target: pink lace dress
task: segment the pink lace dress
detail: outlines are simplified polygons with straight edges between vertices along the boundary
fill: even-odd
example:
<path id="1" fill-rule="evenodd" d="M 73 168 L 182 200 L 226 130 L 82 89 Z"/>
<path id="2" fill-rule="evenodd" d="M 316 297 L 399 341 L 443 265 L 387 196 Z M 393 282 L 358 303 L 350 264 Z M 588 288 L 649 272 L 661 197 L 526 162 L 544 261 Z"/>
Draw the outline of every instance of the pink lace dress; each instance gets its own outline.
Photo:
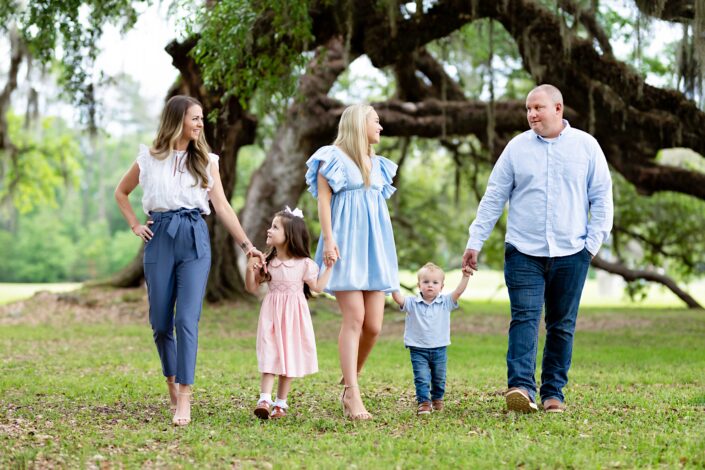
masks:
<path id="1" fill-rule="evenodd" d="M 319 268 L 312 259 L 306 258 L 293 259 L 284 261 L 274 258 L 267 267 L 272 279 L 268 283 L 269 290 L 264 299 L 261 307 L 258 325 L 256 347 L 259 371 L 263 373 L 268 373 L 290 377 L 301 377 L 318 371 L 317 355 L 314 332 L 307 302 L 303 290 L 304 282 L 316 282 Z"/>

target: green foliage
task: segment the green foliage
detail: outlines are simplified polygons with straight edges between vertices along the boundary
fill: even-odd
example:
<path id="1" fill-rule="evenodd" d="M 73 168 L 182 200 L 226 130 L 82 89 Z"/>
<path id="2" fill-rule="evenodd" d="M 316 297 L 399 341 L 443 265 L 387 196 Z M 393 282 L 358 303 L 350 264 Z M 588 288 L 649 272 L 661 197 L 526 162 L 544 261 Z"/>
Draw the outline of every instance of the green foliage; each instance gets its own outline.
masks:
<path id="1" fill-rule="evenodd" d="M 210 88 L 225 90 L 225 97 L 235 94 L 245 106 L 257 91 L 262 109 L 269 109 L 278 102 L 277 98 L 285 99 L 294 93 L 298 75 L 294 71 L 305 64 L 306 58 L 302 53 L 313 38 L 311 31 L 311 22 L 308 12 L 309 2 L 300 0 L 293 2 L 289 0 L 223 0 L 210 7 L 204 7 L 191 26 L 191 30 L 200 32 L 200 38 L 193 52 L 194 58 L 202 66 L 204 83 Z"/>
<path id="2" fill-rule="evenodd" d="M 13 233 L 0 229 L 0 242 L 4 248 L 2 260 L 0 260 L 0 280 L 5 281 L 28 282 L 56 282 L 71 278 L 72 267 L 79 256 L 79 251 L 75 249 L 73 241 L 57 225 L 58 220 L 55 210 L 46 208 L 37 212 L 35 217 L 23 219 L 17 231 Z"/>
<path id="3" fill-rule="evenodd" d="M 638 268 L 666 268 L 668 274 L 680 281 L 688 281 L 705 273 L 705 202 L 690 196 L 668 192 L 660 192 L 648 197 L 638 195 L 634 187 L 619 174 L 613 173 L 615 213 L 615 225 L 612 238 L 612 248 L 632 266 Z M 640 283 L 631 287 L 634 294 L 638 294 Z"/>
<path id="4" fill-rule="evenodd" d="M 508 98 L 524 98 L 526 93 L 535 85 L 523 67 L 518 49 L 513 39 L 500 23 L 487 19 L 482 19 L 464 26 L 447 37 L 440 39 L 429 44 L 428 48 L 435 57 L 453 71 L 459 83 L 468 97 L 474 99 L 487 98 L 490 80 L 494 82 L 496 97 L 504 96 Z M 490 69 L 490 52 L 492 56 L 492 65 Z"/>
<path id="5" fill-rule="evenodd" d="M 0 228 L 0 246 L 4 247 L 3 256 L 0 260 L 0 282 L 47 282 L 80 281 L 105 277 L 125 266 L 135 255 L 139 248 L 139 240 L 126 228 L 111 235 L 108 231 L 107 221 L 91 221 L 85 224 L 80 223 L 81 200 L 74 193 L 63 201 L 63 208 L 59 211 L 45 207 L 23 216 L 14 233 Z"/>
<path id="6" fill-rule="evenodd" d="M 246 194 L 252 175 L 259 167 L 265 159 L 265 152 L 262 147 L 255 145 L 249 145 L 241 148 L 238 155 L 237 176 L 237 181 L 231 202 L 233 208 L 237 211 L 245 205 Z"/>
<path id="7" fill-rule="evenodd" d="M 149 141 L 143 136 L 130 134 L 118 139 L 97 138 L 92 146 L 85 142 L 79 147 L 77 136 L 64 128 L 59 120 L 46 118 L 47 134 L 32 144 L 32 153 L 26 152 L 19 154 L 25 159 L 28 154 L 34 156 L 19 166 L 29 174 L 20 180 L 13 204 L 20 212 L 14 229 L 0 229 L 0 246 L 7 247 L 0 259 L 0 282 L 43 282 L 76 281 L 106 277 L 120 269 L 132 260 L 139 248 L 140 242 L 128 228 L 114 201 L 113 192 L 119 179 L 134 161 L 138 143 Z M 140 201 L 142 191 L 139 186 L 129 197 L 139 217 L 141 212 Z M 108 156 L 103 162 L 95 161 L 100 154 Z M 71 161 L 70 172 L 60 165 Z M 70 184 L 64 184 L 68 175 Z"/>
<path id="8" fill-rule="evenodd" d="M 37 207 L 45 205 L 56 207 L 56 193 L 65 185 L 70 187 L 77 185 L 79 169 L 78 147 L 75 133 L 67 127 L 63 121 L 54 117 L 47 117 L 41 120 L 40 126 L 27 128 L 23 127 L 24 119 L 10 112 L 6 115 L 10 139 L 18 151 L 10 158 L 7 151 L 0 161 L 4 171 L 0 171 L 0 199 L 11 199 L 14 207 L 21 213 L 26 213 Z"/>
<path id="9" fill-rule="evenodd" d="M 458 267 L 468 239 L 468 226 L 472 222 L 479 200 L 471 189 L 472 183 L 469 173 L 469 169 L 463 166 L 458 170 L 450 154 L 433 140 L 413 139 L 408 150 L 408 155 L 398 174 L 397 191 L 388 203 L 394 227 L 396 245 L 400 268 L 415 271 L 426 262 L 431 261 L 448 269 Z M 503 251 L 503 223 L 500 222 L 483 249 L 483 262 L 495 267 L 501 266 Z M 400 149 L 396 139 L 384 139 L 377 152 L 398 162 Z M 487 164 L 480 166 L 478 179 L 484 185 L 491 169 Z M 477 189 L 480 195 L 484 193 L 484 186 Z M 455 185 L 456 177 L 459 184 Z"/>
<path id="10" fill-rule="evenodd" d="M 115 24 L 124 32 L 133 26 L 137 20 L 139 5 L 149 5 L 151 0 L 47 0 L 43 1 L 16 2 L 8 8 L 0 7 L 0 23 L 8 25 L 13 23 L 17 25 L 33 56 L 45 64 L 52 63 L 58 56 L 60 64 L 60 80 L 64 86 L 67 98 L 82 107 L 86 121 L 91 122 L 95 104 L 92 79 L 93 71 L 93 63 L 99 51 L 97 45 L 106 23 Z"/>

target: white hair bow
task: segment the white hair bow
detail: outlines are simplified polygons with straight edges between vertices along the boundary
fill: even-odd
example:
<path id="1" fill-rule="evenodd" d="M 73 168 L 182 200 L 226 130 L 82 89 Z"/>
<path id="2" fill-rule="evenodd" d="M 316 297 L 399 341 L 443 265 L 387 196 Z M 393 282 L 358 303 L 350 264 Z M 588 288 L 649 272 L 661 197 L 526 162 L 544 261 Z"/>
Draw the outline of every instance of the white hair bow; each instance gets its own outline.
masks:
<path id="1" fill-rule="evenodd" d="M 286 206 L 285 211 L 295 217 L 304 218 L 303 212 L 298 208 L 293 209 L 293 210 L 288 206 Z"/>

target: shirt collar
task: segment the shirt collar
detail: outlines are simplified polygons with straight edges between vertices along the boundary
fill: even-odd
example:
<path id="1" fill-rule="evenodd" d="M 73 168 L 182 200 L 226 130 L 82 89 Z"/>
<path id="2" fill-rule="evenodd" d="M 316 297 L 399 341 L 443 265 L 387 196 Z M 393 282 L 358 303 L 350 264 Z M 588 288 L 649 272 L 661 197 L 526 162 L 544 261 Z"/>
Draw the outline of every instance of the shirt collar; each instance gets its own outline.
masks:
<path id="1" fill-rule="evenodd" d="M 287 267 L 291 267 L 295 266 L 295 259 L 281 260 L 275 257 L 271 260 L 270 260 L 269 264 L 273 267 L 277 267 L 281 265 L 283 265 Z"/>
<path id="2" fill-rule="evenodd" d="M 532 130 L 535 134 L 535 135 L 538 139 L 539 140 L 543 142 L 556 141 L 561 139 L 562 137 L 571 127 L 569 123 L 566 119 L 562 119 L 563 125 L 564 125 L 563 130 L 559 133 L 558 137 L 550 139 L 547 139 L 540 135 L 535 133 L 536 132 Z"/>
<path id="3" fill-rule="evenodd" d="M 421 303 L 422 302 L 428 304 L 426 305 L 431 305 L 437 303 L 442 303 L 441 294 L 439 294 L 429 303 L 426 302 L 421 294 L 418 294 L 414 299 L 417 303 Z"/>

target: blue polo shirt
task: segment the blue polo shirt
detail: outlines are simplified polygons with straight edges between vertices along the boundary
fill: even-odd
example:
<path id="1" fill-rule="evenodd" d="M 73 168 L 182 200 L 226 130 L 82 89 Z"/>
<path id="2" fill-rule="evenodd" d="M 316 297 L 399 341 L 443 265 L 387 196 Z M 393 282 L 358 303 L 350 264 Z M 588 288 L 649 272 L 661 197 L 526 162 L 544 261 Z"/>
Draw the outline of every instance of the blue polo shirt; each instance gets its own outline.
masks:
<path id="1" fill-rule="evenodd" d="M 450 312 L 458 307 L 458 303 L 453 301 L 451 294 L 440 294 L 428 304 L 421 295 L 414 297 L 406 297 L 401 310 L 407 313 L 405 323 L 404 343 L 406 347 L 436 348 L 450 345 Z"/>

